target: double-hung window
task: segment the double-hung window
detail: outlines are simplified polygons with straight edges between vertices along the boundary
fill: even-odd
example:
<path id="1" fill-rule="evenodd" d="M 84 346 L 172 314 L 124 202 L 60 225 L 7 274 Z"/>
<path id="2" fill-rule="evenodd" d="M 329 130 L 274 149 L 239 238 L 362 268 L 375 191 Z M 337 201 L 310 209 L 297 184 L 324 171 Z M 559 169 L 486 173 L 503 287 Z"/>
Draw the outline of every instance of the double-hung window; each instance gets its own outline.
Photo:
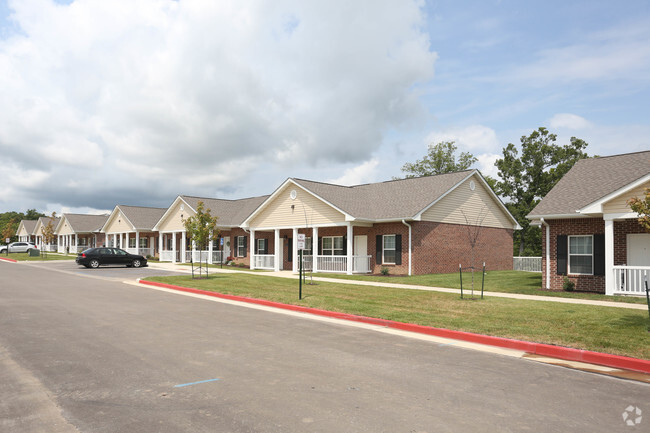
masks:
<path id="1" fill-rule="evenodd" d="M 569 262 L 568 274 L 576 274 L 593 275 L 593 236 L 590 235 L 586 236 L 568 236 Z"/>
<path id="2" fill-rule="evenodd" d="M 267 249 L 267 240 L 265 239 L 256 239 L 257 245 L 257 254 L 268 254 Z"/>
<path id="3" fill-rule="evenodd" d="M 322 255 L 343 255 L 343 236 L 329 236 L 322 238 Z"/>
<path id="4" fill-rule="evenodd" d="M 235 239 L 237 239 L 237 257 L 245 257 L 246 247 L 245 242 L 246 238 L 243 236 L 239 236 Z"/>
<path id="5" fill-rule="evenodd" d="M 387 264 L 395 264 L 396 252 L 396 235 L 392 234 L 393 235 L 383 235 L 382 239 L 383 247 L 383 252 L 382 263 Z"/>

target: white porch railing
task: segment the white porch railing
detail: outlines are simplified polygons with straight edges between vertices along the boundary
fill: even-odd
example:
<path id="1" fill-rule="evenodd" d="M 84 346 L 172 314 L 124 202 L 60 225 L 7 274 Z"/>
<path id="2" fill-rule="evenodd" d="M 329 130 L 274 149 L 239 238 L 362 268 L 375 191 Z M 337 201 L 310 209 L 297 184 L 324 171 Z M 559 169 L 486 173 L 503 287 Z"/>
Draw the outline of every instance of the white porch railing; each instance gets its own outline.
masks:
<path id="1" fill-rule="evenodd" d="M 353 273 L 371 273 L 371 255 L 365 256 L 353 256 L 353 270 L 352 268 Z"/>
<path id="2" fill-rule="evenodd" d="M 173 251 L 167 250 L 163 250 L 161 251 L 160 252 L 160 261 L 167 262 L 172 262 L 174 257 L 175 252 Z"/>
<path id="3" fill-rule="evenodd" d="M 542 272 L 542 257 L 513 257 L 513 270 L 518 271 Z"/>
<path id="4" fill-rule="evenodd" d="M 317 272 L 347 273 L 347 256 L 341 256 L 321 255 L 317 257 Z M 368 255 L 361 255 L 357 256 L 352 256 L 353 273 L 371 273 L 371 260 L 372 256 Z M 307 256 L 303 256 L 303 270 L 308 272 L 313 270 L 313 258 L 312 254 Z"/>
<path id="5" fill-rule="evenodd" d="M 212 263 L 217 264 L 223 263 L 222 262 L 223 256 L 223 252 L 221 251 L 213 251 L 212 254 Z"/>
<path id="6" fill-rule="evenodd" d="M 57 245 L 42 245 L 40 248 L 43 250 L 41 251 L 52 252 L 57 252 L 58 250 Z"/>
<path id="7" fill-rule="evenodd" d="M 271 254 L 255 254 L 254 257 L 254 269 L 269 269 L 273 270 L 274 268 L 275 256 Z"/>
<path id="8" fill-rule="evenodd" d="M 145 257 L 149 256 L 147 255 L 153 256 L 154 254 L 153 248 L 127 248 L 124 250 L 131 254 L 136 254 L 141 255 Z"/>
<path id="9" fill-rule="evenodd" d="M 614 295 L 619 295 L 623 294 L 630 295 L 645 295 L 645 281 L 647 280 L 650 287 L 650 266 L 614 266 L 613 268 L 615 285 L 614 290 Z"/>

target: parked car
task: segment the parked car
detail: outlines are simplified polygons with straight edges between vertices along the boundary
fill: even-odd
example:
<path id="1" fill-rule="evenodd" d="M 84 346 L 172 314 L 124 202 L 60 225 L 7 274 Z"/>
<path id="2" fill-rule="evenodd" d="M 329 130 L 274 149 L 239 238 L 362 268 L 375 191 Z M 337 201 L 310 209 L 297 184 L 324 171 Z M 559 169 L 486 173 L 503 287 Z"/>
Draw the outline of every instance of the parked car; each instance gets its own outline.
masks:
<path id="1" fill-rule="evenodd" d="M 9 244 L 8 249 L 9 247 L 9 253 L 23 253 L 27 252 L 31 249 L 35 249 L 38 247 L 34 243 L 28 242 L 14 242 Z M 3 244 L 0 248 L 0 253 L 7 253 L 7 246 Z"/>
<path id="2" fill-rule="evenodd" d="M 82 265 L 88 268 L 97 268 L 103 265 L 123 265 L 130 267 L 138 268 L 143 266 L 147 266 L 147 260 L 144 256 L 140 255 L 131 254 L 123 250 L 118 248 L 102 247 L 86 249 L 77 255 L 76 262 L 77 264 Z"/>

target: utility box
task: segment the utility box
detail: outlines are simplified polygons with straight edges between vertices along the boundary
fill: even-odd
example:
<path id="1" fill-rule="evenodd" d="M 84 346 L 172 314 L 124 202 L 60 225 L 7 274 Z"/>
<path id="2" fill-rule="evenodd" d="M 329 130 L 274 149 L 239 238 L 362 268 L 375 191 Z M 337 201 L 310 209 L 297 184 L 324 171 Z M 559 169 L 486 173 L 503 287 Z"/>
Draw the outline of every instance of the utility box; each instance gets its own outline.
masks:
<path id="1" fill-rule="evenodd" d="M 29 254 L 29 257 L 39 257 L 40 255 L 40 250 L 35 248 L 32 248 L 28 250 Z"/>

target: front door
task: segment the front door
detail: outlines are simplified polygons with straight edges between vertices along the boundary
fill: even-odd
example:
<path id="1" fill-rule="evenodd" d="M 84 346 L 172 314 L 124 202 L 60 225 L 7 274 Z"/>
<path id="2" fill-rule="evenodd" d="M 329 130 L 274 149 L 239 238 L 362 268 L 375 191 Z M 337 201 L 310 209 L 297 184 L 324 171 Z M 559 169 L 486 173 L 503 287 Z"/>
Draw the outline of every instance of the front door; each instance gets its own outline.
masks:
<path id="1" fill-rule="evenodd" d="M 225 262 L 226 258 L 231 256 L 231 252 L 230 254 L 231 249 L 230 244 L 230 237 L 228 236 L 223 238 L 224 243 L 223 248 L 223 258 Z"/>
<path id="2" fill-rule="evenodd" d="M 354 237 L 354 249 L 353 268 L 353 272 L 366 273 L 370 271 L 369 266 L 369 261 L 366 256 L 367 256 L 367 235 L 359 235 Z"/>
<path id="3" fill-rule="evenodd" d="M 650 266 L 650 234 L 627 234 L 627 266 Z"/>

